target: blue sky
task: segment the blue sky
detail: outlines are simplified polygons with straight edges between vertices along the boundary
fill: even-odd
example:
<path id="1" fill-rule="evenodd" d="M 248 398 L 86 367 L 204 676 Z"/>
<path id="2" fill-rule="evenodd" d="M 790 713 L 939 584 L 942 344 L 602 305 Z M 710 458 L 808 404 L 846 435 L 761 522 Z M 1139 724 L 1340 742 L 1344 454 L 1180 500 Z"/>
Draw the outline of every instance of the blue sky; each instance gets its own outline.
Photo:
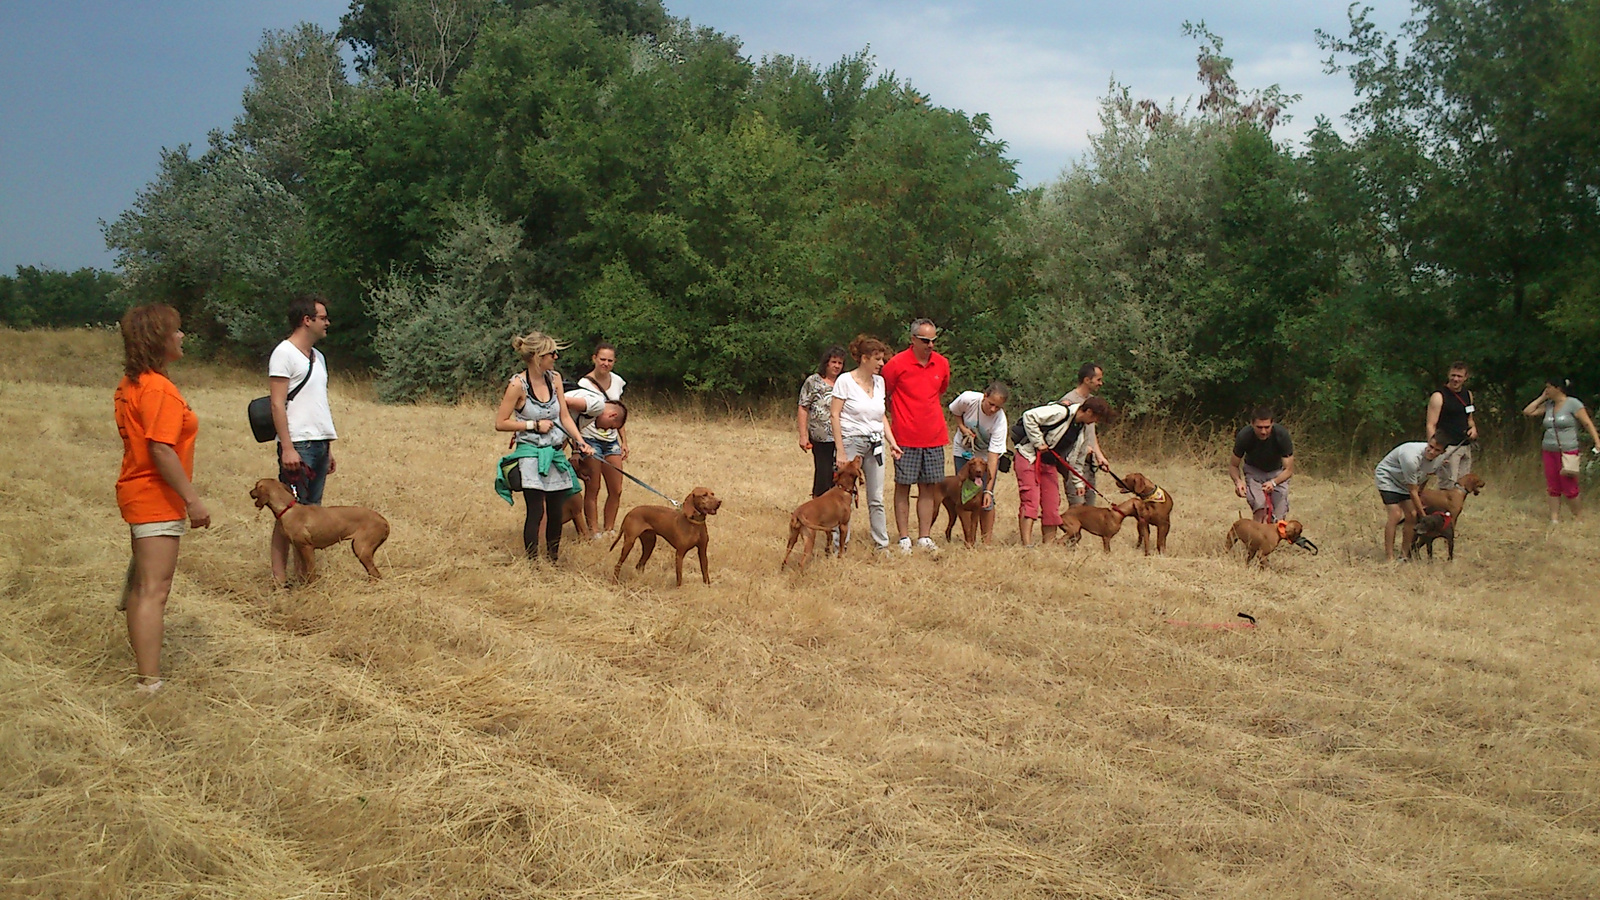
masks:
<path id="1" fill-rule="evenodd" d="M 1224 40 L 1240 84 L 1250 88 L 1274 83 L 1303 96 L 1278 136 L 1296 139 L 1321 115 L 1338 121 L 1354 100 L 1344 75 L 1326 75 L 1313 37 L 1317 27 L 1343 35 L 1347 29 L 1345 0 L 1216 3 L 1137 0 L 1113 4 L 1032 0 L 924 2 L 920 0 L 744 0 L 667 0 L 670 13 L 742 38 L 748 57 L 784 52 L 825 65 L 868 46 L 880 67 L 910 81 L 940 105 L 988 115 L 1027 184 L 1047 183 L 1082 152 L 1096 123 L 1097 103 L 1113 76 L 1140 96 L 1182 101 L 1196 94 L 1193 42 L 1181 35 L 1182 22 L 1202 20 Z M 148 0 L 138 3 L 85 0 L 0 0 L 0 273 L 23 263 L 61 268 L 112 265 L 98 222 L 115 219 L 156 172 L 159 149 L 186 143 L 203 147 L 208 130 L 228 127 L 239 112 L 250 57 L 264 31 L 310 20 L 332 30 L 349 4 L 340 0 Z M 1375 20 L 1392 33 L 1409 13 L 1409 7 L 1390 3 L 1377 9 Z"/>

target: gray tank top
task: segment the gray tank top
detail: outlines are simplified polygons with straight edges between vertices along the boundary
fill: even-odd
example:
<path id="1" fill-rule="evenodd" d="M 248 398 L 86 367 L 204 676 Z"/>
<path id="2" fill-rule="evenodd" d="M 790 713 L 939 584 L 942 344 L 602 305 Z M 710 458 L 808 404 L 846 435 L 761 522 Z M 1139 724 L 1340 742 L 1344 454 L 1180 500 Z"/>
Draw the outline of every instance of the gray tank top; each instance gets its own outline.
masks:
<path id="1" fill-rule="evenodd" d="M 515 433 L 517 442 L 540 447 L 556 447 L 565 443 L 567 436 L 560 424 L 559 405 L 562 398 L 555 392 L 550 374 L 546 371 L 544 379 L 549 399 L 541 402 L 534 396 L 526 371 L 518 375 L 522 380 L 525 396 L 522 406 L 514 411 L 518 421 L 535 421 L 548 419 L 554 423 L 548 432 L 541 434 L 537 431 L 521 431 Z"/>

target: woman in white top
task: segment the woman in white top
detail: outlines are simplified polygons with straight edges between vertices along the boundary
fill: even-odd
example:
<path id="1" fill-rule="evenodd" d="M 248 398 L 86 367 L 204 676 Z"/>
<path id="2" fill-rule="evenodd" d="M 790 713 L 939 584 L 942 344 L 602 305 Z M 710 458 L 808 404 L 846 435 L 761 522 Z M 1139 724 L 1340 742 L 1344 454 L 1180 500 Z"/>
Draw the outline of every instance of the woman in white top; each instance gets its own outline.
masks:
<path id="1" fill-rule="evenodd" d="M 612 429 L 600 427 L 595 419 L 586 419 L 581 429 L 581 435 L 595 451 L 594 455 L 579 459 L 579 474 L 585 483 L 584 496 L 585 514 L 595 540 L 601 539 L 613 530 L 619 509 L 623 482 L 622 469 L 629 454 L 625 425 Z M 616 348 L 612 343 L 599 342 L 591 358 L 593 369 L 579 380 L 578 386 L 595 392 L 612 401 L 620 401 L 626 382 L 613 371 L 616 361 Z M 599 490 L 603 480 L 606 490 L 603 528 L 599 523 Z"/>
<path id="2" fill-rule="evenodd" d="M 871 538 L 876 548 L 882 551 L 888 547 L 887 521 L 883 499 L 884 447 L 896 460 L 903 454 L 885 417 L 886 390 L 883 378 L 878 375 L 890 353 L 890 348 L 879 339 L 860 334 L 849 346 L 849 352 L 858 362 L 857 368 L 838 377 L 834 385 L 831 406 L 831 421 L 837 455 L 836 466 L 851 459 L 861 458 L 868 504 Z"/>
<path id="3" fill-rule="evenodd" d="M 990 544 L 995 518 L 994 487 L 999 459 L 1006 449 L 1008 422 L 1003 408 L 1010 390 L 1000 381 L 991 381 L 982 393 L 975 391 L 964 391 L 949 403 L 948 409 L 956 418 L 957 432 L 953 444 L 953 467 L 958 473 L 977 452 L 987 453 L 988 480 L 978 486 L 985 493 L 980 520 L 983 543 Z"/>

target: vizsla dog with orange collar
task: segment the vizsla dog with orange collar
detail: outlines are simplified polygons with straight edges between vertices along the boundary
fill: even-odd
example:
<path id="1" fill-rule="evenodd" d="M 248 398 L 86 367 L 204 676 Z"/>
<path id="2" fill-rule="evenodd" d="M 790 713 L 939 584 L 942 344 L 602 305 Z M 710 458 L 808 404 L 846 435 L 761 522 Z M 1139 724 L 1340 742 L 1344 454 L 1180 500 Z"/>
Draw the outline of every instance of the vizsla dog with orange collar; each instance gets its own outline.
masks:
<path id="1" fill-rule="evenodd" d="M 683 501 L 681 510 L 663 506 L 638 506 L 629 511 L 621 522 L 611 550 L 621 542 L 623 549 L 614 569 L 614 580 L 620 581 L 620 569 L 630 554 L 636 539 L 643 549 L 635 569 L 641 571 L 652 554 L 658 537 L 664 539 L 676 549 L 677 586 L 682 587 L 684 557 L 691 548 L 698 550 L 699 562 L 704 584 L 710 584 L 707 554 L 709 536 L 705 517 L 716 514 L 722 502 L 706 487 L 695 487 Z"/>
<path id="2" fill-rule="evenodd" d="M 836 527 L 839 531 L 838 555 L 842 556 L 847 545 L 853 500 L 857 498 L 857 487 L 862 477 L 862 462 L 859 456 L 841 464 L 834 474 L 834 487 L 800 506 L 790 517 L 788 547 L 779 571 L 785 568 L 802 531 L 805 535 L 805 542 L 798 568 L 802 571 L 813 554 L 814 545 L 818 532 L 826 534 Z M 825 556 L 832 541 L 825 538 Z"/>
<path id="3" fill-rule="evenodd" d="M 1081 532 L 1086 531 L 1101 538 L 1108 554 L 1112 548 L 1111 539 L 1119 532 L 1125 518 L 1137 515 L 1138 507 L 1143 501 L 1130 499 L 1111 507 L 1085 506 L 1073 507 L 1062 514 L 1062 533 L 1070 544 L 1076 545 L 1081 537 Z"/>
<path id="4" fill-rule="evenodd" d="M 1264 565 L 1266 557 L 1271 554 L 1281 542 L 1293 542 L 1300 538 L 1302 533 L 1302 524 L 1294 520 L 1283 520 L 1276 523 L 1259 523 L 1249 519 L 1240 518 L 1229 527 L 1226 548 L 1231 552 L 1235 543 L 1242 543 L 1247 549 L 1246 564 L 1259 558 L 1260 564 Z"/>
<path id="5" fill-rule="evenodd" d="M 299 504 L 290 489 L 275 479 L 260 479 L 249 493 L 257 509 L 269 506 L 286 536 L 299 554 L 306 584 L 315 580 L 314 552 L 348 539 L 355 555 L 372 578 L 382 578 L 373 560 L 374 552 L 389 538 L 390 526 L 383 516 L 369 508 L 349 506 L 324 507 Z"/>
<path id="6" fill-rule="evenodd" d="M 1171 523 L 1171 513 L 1174 504 L 1170 493 L 1157 485 L 1141 473 L 1133 472 L 1124 477 L 1121 482 L 1125 491 L 1133 494 L 1141 501 L 1136 510 L 1138 539 L 1135 547 L 1143 547 L 1146 557 L 1151 553 L 1150 528 L 1154 525 L 1156 532 L 1156 549 L 1159 554 L 1165 555 L 1167 537 Z"/>
<path id="7" fill-rule="evenodd" d="M 979 490 L 965 502 L 961 498 L 964 483 L 971 482 L 982 484 L 990 483 L 988 458 L 979 453 L 970 458 L 960 471 L 938 482 L 919 486 L 919 493 L 932 493 L 937 501 L 932 522 L 936 523 L 940 508 L 949 514 L 945 536 L 947 542 L 951 540 L 954 528 L 958 520 L 962 527 L 965 545 L 970 548 L 974 546 L 978 535 L 978 516 L 983 508 L 985 498 L 983 490 Z"/>

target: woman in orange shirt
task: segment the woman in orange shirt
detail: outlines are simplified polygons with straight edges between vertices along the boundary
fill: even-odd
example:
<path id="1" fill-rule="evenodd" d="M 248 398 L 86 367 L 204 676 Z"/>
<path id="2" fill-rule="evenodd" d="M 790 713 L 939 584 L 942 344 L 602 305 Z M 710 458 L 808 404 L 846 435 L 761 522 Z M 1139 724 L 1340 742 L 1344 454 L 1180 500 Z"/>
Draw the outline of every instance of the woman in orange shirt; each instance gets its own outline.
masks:
<path id="1" fill-rule="evenodd" d="M 176 566 L 180 538 L 190 527 L 209 527 L 210 515 L 192 484 L 193 458 L 198 419 L 165 373 L 167 364 L 183 356 L 179 314 L 162 303 L 129 309 L 120 322 L 125 351 L 125 373 L 114 394 L 115 421 L 125 449 L 116 491 L 119 509 L 130 526 L 132 555 L 122 600 L 138 675 L 136 690 L 153 693 L 161 687 L 160 654 L 164 631 L 164 612 Z"/>

